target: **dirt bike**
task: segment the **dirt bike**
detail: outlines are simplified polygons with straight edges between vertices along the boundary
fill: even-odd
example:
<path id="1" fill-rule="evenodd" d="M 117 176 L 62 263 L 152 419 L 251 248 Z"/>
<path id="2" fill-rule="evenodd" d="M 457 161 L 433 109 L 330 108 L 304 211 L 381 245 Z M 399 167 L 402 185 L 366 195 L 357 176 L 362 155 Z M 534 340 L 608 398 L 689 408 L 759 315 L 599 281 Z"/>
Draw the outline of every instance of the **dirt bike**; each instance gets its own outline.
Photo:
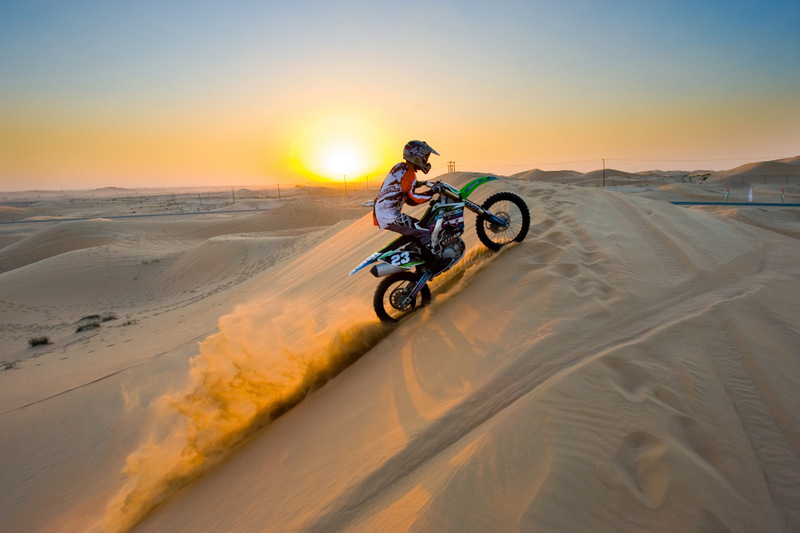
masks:
<path id="1" fill-rule="evenodd" d="M 373 299 L 374 310 L 382 322 L 396 322 L 419 308 L 430 303 L 431 293 L 427 283 L 434 277 L 450 269 L 462 259 L 466 248 L 461 236 L 464 232 L 464 209 L 469 209 L 477 214 L 476 231 L 481 242 L 491 250 L 497 250 L 513 241 L 522 242 L 530 227 L 530 211 L 521 197 L 509 192 L 500 192 L 492 195 L 480 206 L 467 199 L 478 186 L 499 179 L 490 175 L 472 180 L 460 190 L 442 181 L 429 181 L 425 183 L 434 193 L 427 210 L 420 219 L 419 226 L 430 230 L 432 241 L 431 248 L 438 260 L 436 266 L 432 269 L 425 265 L 418 241 L 408 236 L 400 236 L 371 255 L 350 272 L 350 276 L 372 264 L 370 271 L 374 276 L 383 278 L 376 289 Z M 373 202 L 366 202 L 364 206 L 372 206 Z"/>

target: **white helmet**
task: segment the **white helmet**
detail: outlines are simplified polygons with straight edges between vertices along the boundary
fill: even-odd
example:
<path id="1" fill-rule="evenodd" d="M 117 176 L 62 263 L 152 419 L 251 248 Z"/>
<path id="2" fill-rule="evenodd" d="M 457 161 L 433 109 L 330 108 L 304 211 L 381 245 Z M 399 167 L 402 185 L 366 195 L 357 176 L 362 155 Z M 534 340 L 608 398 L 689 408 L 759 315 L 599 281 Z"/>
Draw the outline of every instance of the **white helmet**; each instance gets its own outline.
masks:
<path id="1" fill-rule="evenodd" d="M 440 155 L 424 141 L 412 140 L 405 145 L 403 153 L 404 160 L 412 164 L 419 169 L 425 174 L 427 174 L 431 168 L 431 165 L 428 161 L 429 155 L 432 153 L 436 155 Z"/>

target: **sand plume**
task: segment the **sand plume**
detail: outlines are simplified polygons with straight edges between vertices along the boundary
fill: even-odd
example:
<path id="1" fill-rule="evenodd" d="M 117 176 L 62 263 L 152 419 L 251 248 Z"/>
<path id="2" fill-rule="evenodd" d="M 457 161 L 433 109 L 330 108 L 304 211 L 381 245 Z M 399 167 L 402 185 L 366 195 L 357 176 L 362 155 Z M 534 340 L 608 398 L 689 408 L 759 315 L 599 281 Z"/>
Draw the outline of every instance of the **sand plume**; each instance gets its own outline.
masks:
<path id="1" fill-rule="evenodd" d="M 295 301 L 279 305 L 272 301 L 244 304 L 220 320 L 219 332 L 200 343 L 200 353 L 192 359 L 188 385 L 184 391 L 162 396 L 155 405 L 159 425 L 148 440 L 129 455 L 123 471 L 130 480 L 108 507 L 105 522 L 107 531 L 125 531 L 176 490 L 205 472 L 230 453 L 250 435 L 290 408 L 368 350 L 388 332 L 389 328 L 377 322 L 351 323 L 351 314 L 342 309 L 338 321 L 321 323 L 311 310 L 313 306 Z"/>

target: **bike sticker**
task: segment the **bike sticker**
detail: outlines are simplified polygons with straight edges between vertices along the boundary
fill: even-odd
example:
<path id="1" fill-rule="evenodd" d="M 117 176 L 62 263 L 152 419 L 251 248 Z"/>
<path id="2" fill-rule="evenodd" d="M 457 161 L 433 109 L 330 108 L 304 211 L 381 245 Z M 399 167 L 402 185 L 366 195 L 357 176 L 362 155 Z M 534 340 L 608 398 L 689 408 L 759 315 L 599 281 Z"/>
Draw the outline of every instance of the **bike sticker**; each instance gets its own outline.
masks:
<path id="1" fill-rule="evenodd" d="M 391 265 L 395 266 L 399 266 L 404 265 L 410 262 L 410 257 L 409 252 L 406 251 L 401 253 L 391 256 Z"/>

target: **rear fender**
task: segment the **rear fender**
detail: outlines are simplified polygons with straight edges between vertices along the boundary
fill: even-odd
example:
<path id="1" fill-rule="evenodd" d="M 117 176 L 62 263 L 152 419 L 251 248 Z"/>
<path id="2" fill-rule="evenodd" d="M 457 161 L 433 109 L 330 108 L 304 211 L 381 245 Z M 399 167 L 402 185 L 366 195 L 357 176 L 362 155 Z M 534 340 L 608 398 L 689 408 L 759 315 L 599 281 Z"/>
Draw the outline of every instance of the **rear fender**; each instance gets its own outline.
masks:
<path id="1" fill-rule="evenodd" d="M 367 266 L 379 260 L 381 253 L 379 252 L 375 252 L 361 263 L 348 274 L 351 276 Z"/>

